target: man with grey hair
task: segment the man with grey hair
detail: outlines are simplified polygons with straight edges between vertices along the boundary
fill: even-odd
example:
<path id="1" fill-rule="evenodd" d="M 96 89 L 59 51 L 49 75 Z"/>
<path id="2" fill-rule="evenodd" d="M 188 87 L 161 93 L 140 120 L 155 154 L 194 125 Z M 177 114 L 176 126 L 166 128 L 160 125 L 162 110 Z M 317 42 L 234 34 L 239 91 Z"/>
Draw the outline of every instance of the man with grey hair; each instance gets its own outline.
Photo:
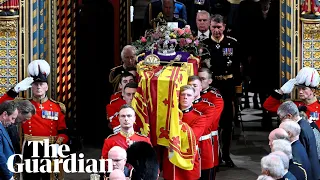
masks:
<path id="1" fill-rule="evenodd" d="M 289 138 L 291 143 L 293 159 L 300 164 L 306 169 L 307 175 L 309 177 L 313 177 L 312 170 L 312 164 L 311 164 L 306 151 L 299 139 L 300 129 L 300 127 L 296 122 L 288 120 L 285 120 L 285 121 L 281 123 L 279 127 L 284 129 L 289 135 Z M 314 179 L 316 178 L 312 178 L 310 179 Z"/>
<path id="2" fill-rule="evenodd" d="M 127 68 L 131 68 L 136 66 L 136 56 L 137 50 L 135 46 L 130 45 L 126 45 L 122 50 L 121 53 L 122 65 L 112 68 L 109 75 L 109 82 L 114 84 L 116 82 L 114 82 L 115 78 L 120 76 L 121 74 L 125 72 Z M 119 85 L 117 84 L 115 84 L 115 85 Z"/>
<path id="3" fill-rule="evenodd" d="M 288 157 L 284 152 L 280 151 L 275 151 L 270 154 L 271 155 L 275 155 L 279 157 L 281 158 L 279 159 L 281 159 L 284 166 L 285 175 L 281 178 L 283 179 L 287 179 L 286 178 L 289 180 L 296 180 L 296 178 L 289 170 L 289 159 Z"/>
<path id="4" fill-rule="evenodd" d="M 307 176 L 305 168 L 300 164 L 296 162 L 292 159 L 292 150 L 289 140 L 279 139 L 278 140 L 274 140 L 272 143 L 272 152 L 282 152 L 288 157 L 289 161 L 289 168 L 288 170 L 298 179 L 307 179 Z"/>
<path id="5" fill-rule="evenodd" d="M 131 177 L 133 168 L 132 170 L 125 166 L 126 164 L 127 159 L 127 155 L 126 150 L 119 146 L 115 146 L 111 148 L 108 153 L 108 159 L 111 159 L 112 161 L 113 166 L 113 170 L 117 170 L 117 169 L 122 171 L 126 177 Z M 111 175 L 110 173 L 109 176 Z"/>
<path id="6" fill-rule="evenodd" d="M 290 101 L 286 101 L 280 105 L 277 111 L 278 116 L 281 121 L 285 119 L 293 121 L 298 123 L 301 129 L 300 136 L 299 134 L 299 139 L 306 151 L 310 162 L 314 179 L 320 179 L 320 164 L 319 162 L 317 149 L 315 136 L 313 131 L 308 121 L 300 117 L 298 108 L 296 104 L 294 102 Z"/>
<path id="7" fill-rule="evenodd" d="M 202 41 L 203 40 L 209 38 L 211 38 L 211 34 L 209 29 L 210 25 L 210 16 L 209 12 L 208 12 L 204 10 L 201 10 L 197 12 L 196 18 L 196 22 L 197 30 L 198 30 L 196 35 L 198 38 L 198 39 Z"/>
<path id="8" fill-rule="evenodd" d="M 283 177 L 285 174 L 284 166 L 280 158 L 281 157 L 279 157 L 275 155 L 267 155 L 261 159 L 261 166 L 262 174 L 264 174 L 270 176 L 275 179 L 279 179 Z"/>
<path id="9" fill-rule="evenodd" d="M 283 129 L 281 128 L 277 128 L 272 131 L 270 133 L 268 139 L 269 137 L 269 145 L 272 150 L 272 142 L 275 140 L 280 139 L 289 140 L 289 136 L 287 132 Z"/>

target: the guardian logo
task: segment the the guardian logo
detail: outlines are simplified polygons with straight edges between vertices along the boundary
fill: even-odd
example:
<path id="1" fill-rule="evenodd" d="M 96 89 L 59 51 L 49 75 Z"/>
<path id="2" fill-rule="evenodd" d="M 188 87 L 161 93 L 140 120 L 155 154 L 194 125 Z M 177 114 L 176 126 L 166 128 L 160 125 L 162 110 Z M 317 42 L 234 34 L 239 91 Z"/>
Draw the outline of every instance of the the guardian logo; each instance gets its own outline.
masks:
<path id="1" fill-rule="evenodd" d="M 31 173 L 58 173 L 60 172 L 59 168 L 60 164 L 63 164 L 63 171 L 67 173 L 106 173 L 106 167 L 108 168 L 107 172 L 112 172 L 113 168 L 112 159 L 98 159 L 100 160 L 92 159 L 88 159 L 84 160 L 84 154 L 82 153 L 77 154 L 75 153 L 68 155 L 64 155 L 71 151 L 68 145 L 49 144 L 49 139 L 45 139 L 44 141 L 28 141 L 28 147 L 32 142 L 33 150 L 33 154 L 31 159 L 23 159 L 23 154 L 15 154 L 9 157 L 7 163 L 8 168 L 11 172 L 16 173 L 20 173 L 24 172 Z M 38 145 L 40 144 L 44 146 L 44 157 L 40 158 L 38 151 Z M 18 157 L 22 160 L 21 163 L 14 163 L 14 158 Z M 16 171 L 14 165 L 18 166 Z M 50 157 L 50 147 L 52 152 Z"/>

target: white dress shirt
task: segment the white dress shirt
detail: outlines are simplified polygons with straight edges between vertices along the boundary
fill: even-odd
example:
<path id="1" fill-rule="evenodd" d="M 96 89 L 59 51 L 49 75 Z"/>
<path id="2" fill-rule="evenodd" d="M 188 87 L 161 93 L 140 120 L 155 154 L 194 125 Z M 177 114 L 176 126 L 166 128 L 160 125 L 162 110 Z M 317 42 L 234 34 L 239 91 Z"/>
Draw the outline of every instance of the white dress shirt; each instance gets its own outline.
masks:
<path id="1" fill-rule="evenodd" d="M 204 40 L 205 39 L 209 38 L 210 32 L 208 29 L 205 33 L 203 33 L 199 31 L 198 32 L 198 39 Z M 203 35 L 202 36 L 202 34 L 203 34 Z"/>

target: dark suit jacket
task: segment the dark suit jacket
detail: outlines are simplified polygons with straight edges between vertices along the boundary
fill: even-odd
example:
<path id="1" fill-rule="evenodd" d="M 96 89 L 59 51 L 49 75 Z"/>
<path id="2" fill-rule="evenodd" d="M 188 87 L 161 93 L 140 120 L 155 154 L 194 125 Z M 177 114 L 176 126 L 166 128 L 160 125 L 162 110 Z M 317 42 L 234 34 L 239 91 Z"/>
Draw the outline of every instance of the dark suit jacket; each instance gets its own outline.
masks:
<path id="1" fill-rule="evenodd" d="M 199 39 L 198 34 L 198 30 L 197 27 L 194 31 L 193 29 L 192 32 L 193 37 L 198 37 Z M 210 38 L 212 34 L 211 33 L 210 28 L 209 31 L 209 37 L 207 38 Z"/>
<path id="2" fill-rule="evenodd" d="M 7 161 L 10 156 L 14 154 L 14 149 L 9 136 L 7 132 L 1 123 L 0 124 L 0 180 L 5 180 L 10 179 L 13 175 L 13 173 L 8 170 L 7 165 Z"/>
<path id="3" fill-rule="evenodd" d="M 289 170 L 283 177 L 278 180 L 297 180 L 297 179 Z"/>
<path id="4" fill-rule="evenodd" d="M 20 145 L 20 139 L 18 130 L 18 126 L 14 124 L 11 125 L 7 127 L 6 128 L 8 134 L 14 147 L 14 150 L 15 154 L 21 154 Z"/>
<path id="5" fill-rule="evenodd" d="M 311 169 L 313 174 L 313 178 L 318 180 L 319 178 L 320 180 L 320 167 L 317 150 L 316 142 L 315 138 L 314 133 L 308 121 L 304 119 L 302 119 L 297 123 L 300 125 L 301 129 L 299 139 L 304 147 L 305 147 L 311 165 Z"/>
<path id="6" fill-rule="evenodd" d="M 293 161 L 294 161 L 302 165 L 302 167 L 306 170 L 307 174 L 308 180 L 313 179 L 313 177 L 311 169 L 311 165 L 306 151 L 304 147 L 301 143 L 300 140 L 298 140 L 291 144 L 292 148 Z"/>
<path id="7" fill-rule="evenodd" d="M 190 25 L 192 30 L 195 30 L 197 28 L 196 25 L 196 15 L 199 9 L 200 10 L 205 10 L 210 13 L 211 9 L 210 0 L 205 0 L 203 5 L 199 5 L 194 3 L 194 0 L 190 1 L 191 0 L 178 0 L 178 1 L 183 3 L 186 7 L 187 11 L 187 15 L 188 25 Z"/>
<path id="8" fill-rule="evenodd" d="M 150 20 L 151 20 L 154 18 L 156 18 L 161 11 L 162 13 L 162 1 L 160 0 L 152 0 L 148 5 L 146 9 L 144 21 L 144 25 L 143 29 L 145 30 L 154 28 L 150 25 Z M 187 19 L 186 8 L 184 4 L 180 2 L 175 1 L 175 5 L 174 20 L 173 22 L 179 22 L 179 28 L 182 28 L 182 22 L 179 21 L 185 21 L 186 23 Z M 150 14 L 149 9 L 151 5 L 151 15 Z M 151 19 L 150 19 L 150 15 L 151 17 Z M 185 26 L 184 24 L 183 27 Z"/>
<path id="9" fill-rule="evenodd" d="M 303 180 L 307 179 L 307 175 L 306 171 L 302 166 L 301 164 L 295 162 L 291 159 L 290 158 L 289 165 L 289 171 L 295 176 L 297 180 Z"/>

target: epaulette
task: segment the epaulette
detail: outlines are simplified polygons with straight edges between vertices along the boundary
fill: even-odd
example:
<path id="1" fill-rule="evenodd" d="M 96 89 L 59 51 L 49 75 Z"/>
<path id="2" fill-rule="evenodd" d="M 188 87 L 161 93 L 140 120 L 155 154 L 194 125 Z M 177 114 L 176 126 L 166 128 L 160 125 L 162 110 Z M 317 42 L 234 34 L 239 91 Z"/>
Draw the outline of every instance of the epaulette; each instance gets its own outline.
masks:
<path id="1" fill-rule="evenodd" d="M 198 113 L 199 113 L 200 116 L 202 116 L 202 112 L 201 112 L 194 108 L 193 110 Z"/>
<path id="2" fill-rule="evenodd" d="M 108 139 L 113 136 L 118 135 L 116 134 L 111 134 L 105 139 Z"/>
<path id="3" fill-rule="evenodd" d="M 219 92 L 219 91 L 215 89 L 211 89 L 210 92 L 216 95 L 216 97 L 222 98 L 222 96 Z"/>
<path id="4" fill-rule="evenodd" d="M 230 36 L 225 36 L 228 38 L 233 40 L 237 42 L 237 39 L 234 38 Z"/>
<path id="5" fill-rule="evenodd" d="M 110 104 L 115 101 L 119 99 L 119 97 L 116 98 L 112 100 L 111 100 L 109 104 Z"/>
<path id="6" fill-rule="evenodd" d="M 210 102 L 206 99 L 201 100 L 206 103 L 210 106 L 214 106 L 214 104 Z"/>
<path id="7" fill-rule="evenodd" d="M 64 114 L 66 114 L 66 106 L 62 103 L 57 101 L 50 98 L 51 101 L 57 104 L 59 104 L 60 108 L 61 108 L 61 112 Z"/>
<path id="8" fill-rule="evenodd" d="M 183 22 L 185 24 L 187 24 L 187 21 L 186 20 L 181 18 L 177 18 L 176 20 Z"/>
<path id="9" fill-rule="evenodd" d="M 148 138 L 148 136 L 142 134 L 137 132 L 135 132 L 135 134 L 140 136 Z"/>
<path id="10" fill-rule="evenodd" d="M 110 71 L 113 71 L 118 68 L 122 66 L 123 65 L 118 65 L 120 66 L 117 66 L 111 69 Z"/>

